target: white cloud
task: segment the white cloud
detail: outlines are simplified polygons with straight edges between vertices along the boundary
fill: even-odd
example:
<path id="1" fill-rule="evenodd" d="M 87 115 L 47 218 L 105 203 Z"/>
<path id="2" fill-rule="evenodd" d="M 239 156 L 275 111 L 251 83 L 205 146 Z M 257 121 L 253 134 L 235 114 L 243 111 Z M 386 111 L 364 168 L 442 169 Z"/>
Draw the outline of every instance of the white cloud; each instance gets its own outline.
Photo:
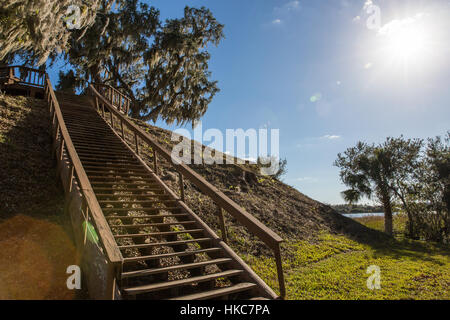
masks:
<path id="1" fill-rule="evenodd" d="M 337 135 L 326 135 L 322 137 L 321 138 L 321 139 L 332 140 L 336 140 L 341 138 L 341 136 Z"/>
<path id="2" fill-rule="evenodd" d="M 280 19 L 276 19 L 272 21 L 272 24 L 277 25 L 281 24 L 282 22 L 282 20 Z"/>
<path id="3" fill-rule="evenodd" d="M 283 14 L 294 11 L 298 10 L 301 8 L 300 5 L 300 1 L 291 1 L 287 3 L 280 7 L 275 7 L 274 9 L 275 13 Z"/>
<path id="4" fill-rule="evenodd" d="M 378 35 L 381 36 L 390 36 L 394 34 L 419 22 L 425 15 L 426 14 L 421 13 L 417 13 L 414 17 L 410 17 L 403 19 L 395 19 L 387 23 L 382 27 L 378 30 Z"/>
<path id="5" fill-rule="evenodd" d="M 372 68 L 373 64 L 371 62 L 367 63 L 364 67 L 365 69 L 369 69 Z"/>
<path id="6" fill-rule="evenodd" d="M 357 16 L 353 18 L 352 21 L 356 23 L 360 21 L 361 19 L 361 17 L 359 16 Z"/>
<path id="7" fill-rule="evenodd" d="M 286 3 L 280 7 L 275 7 L 274 10 L 274 14 L 275 18 L 276 19 L 272 20 L 272 24 L 277 25 L 281 24 L 284 20 L 289 19 L 293 13 L 297 12 L 302 9 L 301 8 L 300 1 L 291 1 Z"/>

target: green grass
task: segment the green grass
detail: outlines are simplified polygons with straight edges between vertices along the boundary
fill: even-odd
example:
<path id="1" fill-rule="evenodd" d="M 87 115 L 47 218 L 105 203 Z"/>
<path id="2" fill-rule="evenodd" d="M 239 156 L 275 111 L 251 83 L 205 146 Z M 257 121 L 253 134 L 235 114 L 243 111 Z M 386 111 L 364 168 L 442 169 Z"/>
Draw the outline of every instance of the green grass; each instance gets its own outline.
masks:
<path id="1" fill-rule="evenodd" d="M 365 244 L 356 242 L 346 237 L 322 233 L 315 242 L 301 241 L 293 241 L 284 244 L 283 251 L 285 255 L 283 267 L 285 272 L 288 299 L 439 299 L 450 299 L 450 249 L 436 244 L 397 239 L 389 242 Z M 274 259 L 245 255 L 244 259 L 274 290 L 278 292 L 277 276 Z M 370 275 L 365 272 L 370 265 L 378 265 L 381 270 L 381 290 L 371 290 L 367 288 L 367 280 Z M 385 228 L 382 219 L 365 218 L 361 223 L 379 230 Z M 397 230 L 403 229 L 405 222 L 403 218 L 396 218 L 395 222 Z"/>

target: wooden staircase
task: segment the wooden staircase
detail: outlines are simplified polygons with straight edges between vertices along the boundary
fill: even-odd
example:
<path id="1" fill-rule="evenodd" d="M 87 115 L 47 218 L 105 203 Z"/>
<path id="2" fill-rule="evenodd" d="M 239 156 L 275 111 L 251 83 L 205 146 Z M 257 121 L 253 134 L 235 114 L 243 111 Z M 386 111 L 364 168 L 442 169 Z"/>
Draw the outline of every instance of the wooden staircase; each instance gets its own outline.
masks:
<path id="1" fill-rule="evenodd" d="M 60 106 L 65 124 L 79 158 L 91 184 L 98 202 L 108 223 L 123 259 L 122 269 L 119 273 L 117 285 L 123 298 L 140 299 L 180 299 L 184 300 L 207 299 L 269 299 L 277 296 L 253 273 L 249 274 L 249 268 L 223 245 L 219 245 L 220 239 L 191 211 L 187 209 L 169 189 L 112 128 L 92 105 L 92 98 L 58 93 L 56 96 Z"/>
<path id="2" fill-rule="evenodd" d="M 101 84 L 91 84 L 88 89 L 90 95 L 80 96 L 60 93 L 55 94 L 48 75 L 43 71 L 19 66 L 0 66 L 0 89 L 17 84 L 27 92 L 36 92 L 47 101 L 52 120 L 53 152 L 57 161 L 57 168 L 66 196 L 66 210 L 71 216 L 75 240 L 84 258 L 90 293 L 95 292 L 93 298 L 108 299 L 179 299 L 184 300 L 207 299 L 280 299 L 285 297 L 285 289 L 280 246 L 283 239 L 238 205 L 186 165 L 174 162 L 169 152 L 127 118 L 132 101 L 117 89 Z M 227 244 L 227 232 L 223 212 L 232 216 L 252 234 L 257 237 L 273 251 L 277 269 L 280 295 L 277 295 Z M 183 179 L 187 179 L 199 190 L 216 204 L 222 239 L 185 204 Z M 158 157 L 162 157 L 179 175 L 180 193 L 172 191 L 158 176 Z M 153 169 L 140 156 L 140 142 L 153 150 Z M 87 242 L 88 234 L 96 234 Z"/>

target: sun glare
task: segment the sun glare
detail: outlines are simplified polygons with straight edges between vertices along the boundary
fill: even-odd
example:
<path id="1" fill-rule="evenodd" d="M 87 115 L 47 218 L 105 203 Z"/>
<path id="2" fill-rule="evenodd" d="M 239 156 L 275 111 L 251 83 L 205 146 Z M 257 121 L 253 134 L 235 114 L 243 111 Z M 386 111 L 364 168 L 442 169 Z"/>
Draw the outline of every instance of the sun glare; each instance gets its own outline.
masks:
<path id="1" fill-rule="evenodd" d="M 432 57 L 432 31 L 424 22 L 423 15 L 417 15 L 413 17 L 400 20 L 394 20 L 384 26 L 378 31 L 379 43 L 379 48 L 382 53 L 380 56 L 381 59 L 390 64 L 409 68 L 416 67 L 423 67 Z"/>
<path id="2" fill-rule="evenodd" d="M 404 61 L 409 60 L 416 60 L 426 58 L 424 55 L 426 54 L 426 34 L 421 26 L 410 25 L 408 26 L 404 26 L 395 31 L 387 37 L 387 53 L 395 59 L 399 59 Z"/>

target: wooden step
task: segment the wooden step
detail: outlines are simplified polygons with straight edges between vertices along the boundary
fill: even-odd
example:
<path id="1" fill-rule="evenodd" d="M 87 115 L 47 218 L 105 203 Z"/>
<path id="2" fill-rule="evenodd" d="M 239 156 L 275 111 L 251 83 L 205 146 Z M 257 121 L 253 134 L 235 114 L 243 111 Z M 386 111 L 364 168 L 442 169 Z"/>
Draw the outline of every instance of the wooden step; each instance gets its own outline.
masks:
<path id="1" fill-rule="evenodd" d="M 190 225 L 198 223 L 195 221 L 184 221 L 182 222 L 173 222 L 163 223 L 143 224 L 123 225 L 110 225 L 111 228 L 125 228 L 123 229 L 132 228 L 139 228 L 158 227 L 170 226 L 179 225 Z"/>
<path id="2" fill-rule="evenodd" d="M 137 183 L 140 181 L 136 181 L 135 183 L 128 182 L 112 181 L 94 181 L 96 182 L 91 182 L 92 185 L 99 186 L 114 186 L 116 185 L 121 187 L 128 186 L 135 186 L 142 187 L 140 186 L 151 187 L 161 187 L 160 184 L 155 181 L 155 183 L 150 183 L 146 181 L 142 181 L 142 183 Z"/>
<path id="3" fill-rule="evenodd" d="M 201 300 L 212 299 L 232 294 L 248 291 L 255 288 L 257 285 L 253 283 L 243 282 L 229 287 L 216 289 L 187 295 L 171 298 L 167 300 L 183 300 L 187 301 L 196 300 Z"/>
<path id="4" fill-rule="evenodd" d="M 189 230 L 178 231 L 162 232 L 148 233 L 136 234 L 132 234 L 114 235 L 114 238 L 119 239 L 126 238 L 130 238 L 151 237 L 158 237 L 170 235 L 176 235 L 194 233 L 201 233 L 205 231 L 202 229 L 187 229 Z"/>
<path id="5" fill-rule="evenodd" d="M 228 263 L 233 261 L 229 258 L 221 258 L 217 259 L 200 262 L 187 264 L 182 264 L 168 267 L 152 269 L 147 269 L 122 273 L 122 279 L 137 277 L 146 276 L 162 273 L 180 270 L 186 270 L 213 265 L 219 265 Z"/>
<path id="6" fill-rule="evenodd" d="M 112 153 L 113 154 L 129 154 L 129 150 L 122 148 L 117 149 L 101 148 L 96 147 L 89 145 L 88 145 L 79 144 L 75 146 L 77 150 L 81 150 L 89 152 L 101 154 L 103 153 L 108 154 Z"/>
<path id="7" fill-rule="evenodd" d="M 186 244 L 193 243 L 209 242 L 213 240 L 210 238 L 195 238 L 197 239 L 175 241 L 165 242 L 151 243 L 141 244 L 129 245 L 119 246 L 119 249 L 123 250 L 130 249 L 135 249 L 150 248 L 154 247 L 173 246 Z"/>
<path id="8" fill-rule="evenodd" d="M 223 272 L 201 276 L 184 279 L 180 280 L 164 282 L 160 283 L 146 285 L 135 287 L 127 287 L 123 290 L 125 294 L 130 295 L 134 295 L 146 293 L 168 289 L 176 287 L 179 287 L 203 282 L 213 280 L 224 277 L 231 277 L 240 275 L 244 272 L 241 270 L 229 270 Z"/>
<path id="9" fill-rule="evenodd" d="M 109 163 L 101 163 L 86 161 L 82 161 L 83 167 L 94 168 L 121 168 L 128 169 L 135 168 L 135 169 L 144 168 L 140 165 L 136 164 L 131 164 L 123 163 L 123 164 L 107 162 Z"/>
<path id="10" fill-rule="evenodd" d="M 121 181 L 129 182 L 129 183 L 133 184 L 133 182 L 153 182 L 157 185 L 157 181 L 155 179 L 147 178 L 138 178 L 140 177 L 134 178 L 127 178 L 118 176 L 114 177 L 96 176 L 89 176 L 89 180 L 93 183 L 104 183 L 103 180 L 107 180 L 106 183 L 118 182 L 122 183 Z"/>
<path id="11" fill-rule="evenodd" d="M 123 155 L 124 156 L 132 156 L 132 154 L 124 150 L 119 151 L 121 152 L 117 152 L 111 151 L 112 152 L 104 151 L 99 149 L 87 148 L 79 146 L 77 152 L 82 153 L 91 154 L 95 154 L 109 156 Z"/>
<path id="12" fill-rule="evenodd" d="M 130 164 L 131 165 L 135 165 L 139 162 L 133 159 L 117 159 L 111 158 L 107 159 L 107 158 L 96 157 L 92 157 L 88 158 L 83 156 L 81 156 L 79 157 L 82 163 L 87 163 L 91 164 L 94 163 L 100 165 L 100 166 L 106 164 L 111 165 L 109 164 L 116 165 L 126 165 Z"/>
<path id="13" fill-rule="evenodd" d="M 121 172 L 121 176 L 128 177 L 151 177 L 151 175 L 146 171 L 142 170 L 128 169 L 101 167 L 91 167 L 87 165 L 84 166 L 86 172 L 93 174 L 116 175 Z"/>
<path id="14" fill-rule="evenodd" d="M 206 253 L 220 252 L 223 249 L 219 248 L 209 248 L 205 249 L 195 250 L 189 251 L 185 251 L 162 254 L 145 256 L 134 257 L 128 258 L 124 258 L 123 262 L 126 263 L 136 262 L 141 261 L 145 261 L 157 259 L 176 257 L 187 256 Z"/>
<path id="15" fill-rule="evenodd" d="M 139 199 L 137 198 L 144 199 L 161 199 L 165 198 L 166 199 L 171 198 L 171 196 L 166 194 L 104 194 L 96 193 L 96 197 L 99 198 L 115 198 L 113 199 L 122 198 L 128 198 Z"/>
<path id="16" fill-rule="evenodd" d="M 103 213 L 110 213 L 129 212 L 158 212 L 164 210 L 172 212 L 178 210 L 180 211 L 183 210 L 181 207 L 164 207 L 150 208 L 146 207 L 148 208 L 102 208 Z"/>
<path id="17" fill-rule="evenodd" d="M 138 205 L 147 204 L 166 203 L 175 203 L 178 201 L 176 200 L 163 200 L 145 201 L 118 201 L 102 200 L 98 200 L 99 204 L 103 205 L 104 204 L 109 204 L 113 205 L 118 204 L 140 204 Z"/>
<path id="18" fill-rule="evenodd" d="M 109 159 L 116 160 L 136 160 L 133 156 L 129 155 L 125 156 L 126 155 L 105 155 L 97 153 L 89 152 L 79 152 L 81 151 L 77 152 L 80 158 L 86 159 L 90 159 L 99 160 L 99 159 L 106 160 L 111 160 Z"/>
<path id="19" fill-rule="evenodd" d="M 124 192 L 148 192 L 161 191 L 165 190 L 161 187 L 151 188 L 119 188 L 101 187 L 93 186 L 94 191 L 96 190 L 101 191 L 105 191 Z M 143 185 L 143 187 L 151 187 L 149 186 Z"/>
<path id="20" fill-rule="evenodd" d="M 186 213 L 181 213 L 179 214 L 175 214 L 157 215 L 153 215 L 133 216 L 115 216 L 109 215 L 104 217 L 108 220 L 117 219 L 123 220 L 140 219 L 146 219 L 173 218 L 177 218 L 186 217 L 190 215 Z"/>

